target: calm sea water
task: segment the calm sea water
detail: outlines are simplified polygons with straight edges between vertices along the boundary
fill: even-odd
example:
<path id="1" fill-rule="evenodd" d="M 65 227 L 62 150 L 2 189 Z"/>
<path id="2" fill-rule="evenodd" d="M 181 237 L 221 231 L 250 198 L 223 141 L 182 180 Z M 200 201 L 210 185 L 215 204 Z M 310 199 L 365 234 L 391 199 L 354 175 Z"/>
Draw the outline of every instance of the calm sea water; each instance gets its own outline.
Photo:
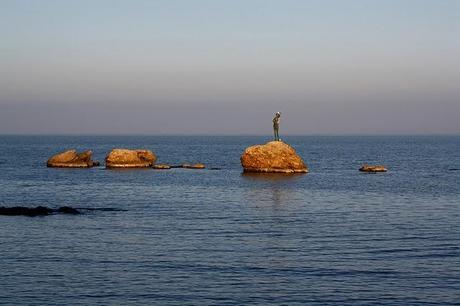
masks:
<path id="1" fill-rule="evenodd" d="M 44 217 L 0 217 L 0 304 L 35 305 L 52 304 L 111 305 L 371 305 L 460 305 L 460 137 L 286 137 L 308 164 L 311 172 L 306 175 L 242 175 L 239 158 L 245 147 L 270 140 L 264 137 L 58 137 L 0 136 L 0 205 L 46 206 L 53 207 L 68 205 L 78 208 L 109 208 L 115 210 L 89 210 L 80 215 L 55 215 Z M 200 162 L 222 170 L 106 170 L 102 167 L 90 169 L 52 169 L 44 167 L 48 157 L 67 148 L 93 149 L 96 159 L 102 161 L 106 153 L 116 147 L 152 149 L 160 162 L 175 164 L 186 162 Z M 356 171 L 363 162 L 385 164 L 391 171 L 381 174 L 364 174 Z"/>

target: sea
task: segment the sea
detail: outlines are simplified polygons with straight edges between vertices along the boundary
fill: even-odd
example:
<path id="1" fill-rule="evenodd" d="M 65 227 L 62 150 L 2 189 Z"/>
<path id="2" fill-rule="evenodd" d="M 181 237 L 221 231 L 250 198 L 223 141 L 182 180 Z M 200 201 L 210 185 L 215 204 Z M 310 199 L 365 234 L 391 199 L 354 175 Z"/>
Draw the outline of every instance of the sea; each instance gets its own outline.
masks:
<path id="1" fill-rule="evenodd" d="M 460 305 L 460 136 L 287 136 L 282 139 L 293 146 L 309 167 L 310 173 L 294 175 L 243 174 L 239 158 L 246 147 L 271 141 L 271 136 L 0 136 L 0 206 L 71 206 L 82 211 L 80 215 L 56 214 L 38 217 L 16 216 L 0 216 L 0 305 Z M 150 169 L 110 170 L 104 169 L 104 157 L 112 148 L 149 149 L 155 152 L 159 163 L 177 164 L 198 162 L 206 164 L 206 170 L 181 169 L 159 170 Z M 55 169 L 46 167 L 46 160 L 54 154 L 72 148 L 92 151 L 102 166 L 89 169 Z M 387 173 L 368 174 L 357 171 L 363 163 L 386 165 Z"/>

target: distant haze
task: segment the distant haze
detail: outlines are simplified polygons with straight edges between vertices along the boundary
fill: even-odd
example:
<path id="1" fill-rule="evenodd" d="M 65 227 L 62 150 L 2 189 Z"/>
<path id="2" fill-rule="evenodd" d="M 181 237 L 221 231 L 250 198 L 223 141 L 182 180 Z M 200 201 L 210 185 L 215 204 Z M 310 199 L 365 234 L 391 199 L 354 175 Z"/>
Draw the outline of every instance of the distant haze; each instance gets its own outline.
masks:
<path id="1" fill-rule="evenodd" d="M 331 1 L 249 1 L 113 1 L 59 1 L 45 1 L 1 0 L 0 5 L 0 134 L 272 134 L 272 116 L 277 110 L 282 112 L 280 134 L 460 134 L 460 0 Z"/>

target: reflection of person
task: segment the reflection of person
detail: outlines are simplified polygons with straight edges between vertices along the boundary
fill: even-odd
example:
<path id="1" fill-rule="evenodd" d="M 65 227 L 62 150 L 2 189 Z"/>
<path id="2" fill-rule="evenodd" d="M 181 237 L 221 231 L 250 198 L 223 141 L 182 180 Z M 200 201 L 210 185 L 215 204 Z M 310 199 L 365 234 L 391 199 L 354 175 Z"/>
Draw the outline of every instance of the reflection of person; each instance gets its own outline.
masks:
<path id="1" fill-rule="evenodd" d="M 279 135 L 279 131 L 280 119 L 281 114 L 282 113 L 278 112 L 275 115 L 274 119 L 273 117 L 273 125 L 275 141 L 280 141 Z"/>

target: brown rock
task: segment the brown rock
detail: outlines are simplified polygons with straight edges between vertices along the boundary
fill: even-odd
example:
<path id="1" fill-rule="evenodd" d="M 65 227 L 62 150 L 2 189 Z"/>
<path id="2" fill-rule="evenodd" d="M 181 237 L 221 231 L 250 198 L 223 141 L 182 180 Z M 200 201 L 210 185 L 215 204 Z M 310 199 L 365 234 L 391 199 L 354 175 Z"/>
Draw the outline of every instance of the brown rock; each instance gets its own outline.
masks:
<path id="1" fill-rule="evenodd" d="M 299 157 L 294 149 L 289 145 L 281 141 L 272 141 L 262 145 L 257 145 L 247 148 L 241 156 L 241 163 L 244 169 L 244 172 L 254 172 L 277 173 L 307 173 L 308 169 L 303 160 Z"/>
<path id="2" fill-rule="evenodd" d="M 150 167 L 156 162 L 156 157 L 152 151 L 148 150 L 140 150 L 118 149 L 113 149 L 107 156 L 105 159 L 106 163 L 106 168 L 141 168 Z"/>
<path id="3" fill-rule="evenodd" d="M 203 164 L 199 163 L 195 164 L 184 164 L 183 163 L 182 168 L 193 169 L 204 169 L 207 167 Z"/>
<path id="4" fill-rule="evenodd" d="M 64 152 L 57 154 L 51 157 L 47 162 L 47 166 L 50 167 L 73 168 L 87 168 L 99 165 L 99 162 L 92 160 L 92 151 L 86 151 L 78 154 L 76 150 L 69 150 Z"/>
<path id="5" fill-rule="evenodd" d="M 388 169 L 384 166 L 380 165 L 370 165 L 364 164 L 359 170 L 359 171 L 366 172 L 374 173 L 379 172 L 386 172 L 387 170 Z"/>
<path id="6" fill-rule="evenodd" d="M 152 165 L 152 168 L 155 169 L 161 169 L 159 170 L 167 169 L 171 169 L 171 166 L 166 164 L 156 164 Z"/>

